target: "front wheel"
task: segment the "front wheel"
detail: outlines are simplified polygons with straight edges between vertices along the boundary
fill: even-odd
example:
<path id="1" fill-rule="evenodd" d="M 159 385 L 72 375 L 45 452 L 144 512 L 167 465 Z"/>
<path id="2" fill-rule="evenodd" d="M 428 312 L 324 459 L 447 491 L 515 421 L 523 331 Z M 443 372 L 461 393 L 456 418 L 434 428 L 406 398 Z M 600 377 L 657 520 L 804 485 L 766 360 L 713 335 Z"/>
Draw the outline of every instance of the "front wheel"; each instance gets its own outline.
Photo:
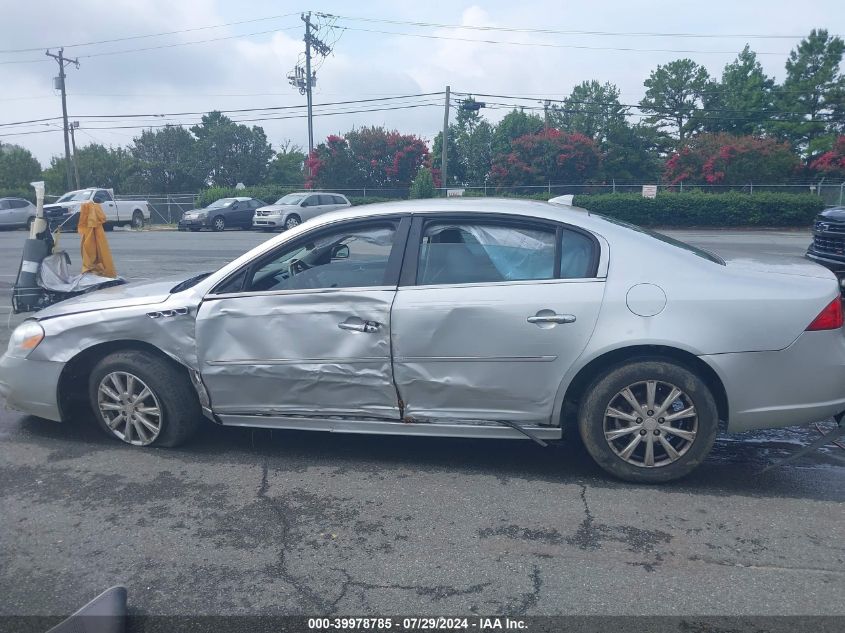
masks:
<path id="1" fill-rule="evenodd" d="M 284 224 L 285 229 L 289 230 L 294 228 L 300 224 L 301 222 L 300 218 L 296 215 L 292 213 L 286 220 Z"/>
<path id="2" fill-rule="evenodd" d="M 606 471 L 624 480 L 642 483 L 657 483 L 670 481 L 687 475 L 703 461 L 712 447 L 718 428 L 718 414 L 713 396 L 704 381 L 686 368 L 668 361 L 652 360 L 630 363 L 612 368 L 598 377 L 589 388 L 580 407 L 578 425 L 585 447 L 593 459 Z"/>
<path id="3" fill-rule="evenodd" d="M 213 219 L 212 227 L 215 232 L 220 232 L 224 230 L 226 226 L 225 218 L 222 216 L 218 216 Z"/>
<path id="4" fill-rule="evenodd" d="M 97 363 L 90 375 L 89 398 L 99 424 L 108 435 L 134 446 L 176 446 L 189 438 L 199 426 L 200 412 L 196 395 L 187 376 L 167 361 L 144 351 L 127 350 L 110 354 Z"/>

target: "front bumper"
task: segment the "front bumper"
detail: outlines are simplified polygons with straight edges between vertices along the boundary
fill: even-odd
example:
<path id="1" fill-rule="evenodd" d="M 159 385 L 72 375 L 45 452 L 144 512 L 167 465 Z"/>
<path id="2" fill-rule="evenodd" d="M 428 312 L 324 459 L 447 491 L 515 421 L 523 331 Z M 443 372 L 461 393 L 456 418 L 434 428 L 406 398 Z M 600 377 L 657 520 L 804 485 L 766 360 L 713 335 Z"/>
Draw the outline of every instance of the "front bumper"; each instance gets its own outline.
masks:
<path id="1" fill-rule="evenodd" d="M 0 359 L 0 395 L 5 397 L 7 406 L 25 413 L 56 421 L 61 421 L 58 399 L 58 385 L 60 376 L 65 364 L 61 362 L 16 358 L 4 354 Z"/>
<path id="2" fill-rule="evenodd" d="M 805 255 L 806 258 L 828 268 L 834 272 L 845 272 L 845 255 L 841 256 L 829 253 L 819 252 L 817 251 L 811 246 L 807 251 Z"/>
<path id="3" fill-rule="evenodd" d="M 182 218 L 178 223 L 178 230 L 184 230 L 192 228 L 207 228 L 209 224 L 207 216 L 206 218 L 192 218 L 188 219 Z"/>
<path id="4" fill-rule="evenodd" d="M 252 223 L 253 227 L 258 228 L 279 228 L 284 226 L 285 217 L 281 216 L 254 216 Z"/>

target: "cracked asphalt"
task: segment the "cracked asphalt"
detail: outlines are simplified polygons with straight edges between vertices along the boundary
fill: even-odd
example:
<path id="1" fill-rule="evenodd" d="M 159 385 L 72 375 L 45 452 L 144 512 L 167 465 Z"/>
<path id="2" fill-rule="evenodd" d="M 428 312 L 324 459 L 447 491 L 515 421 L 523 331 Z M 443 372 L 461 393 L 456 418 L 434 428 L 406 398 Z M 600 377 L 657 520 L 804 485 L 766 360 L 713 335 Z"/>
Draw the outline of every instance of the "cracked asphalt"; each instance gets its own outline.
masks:
<path id="1" fill-rule="evenodd" d="M 61 425 L 0 408 L 0 615 L 59 615 L 71 612 L 110 585 L 126 584 L 133 614 L 207 614 L 622 615 L 845 615 L 845 512 L 845 467 L 834 460 L 835 447 L 818 452 L 791 465 L 760 473 L 763 468 L 816 436 L 814 428 L 790 429 L 719 438 L 710 458 L 692 476 L 674 484 L 656 487 L 627 485 L 604 476 L 574 441 L 544 449 L 529 442 L 362 436 L 225 428 L 207 424 L 196 441 L 178 449 L 130 449 L 104 436 L 85 418 Z M 195 234 L 117 231 L 109 236 L 119 273 L 141 278 L 212 270 L 268 236 L 253 233 Z M 810 239 L 804 231 L 685 231 L 672 234 L 727 256 L 799 257 Z M 24 233 L 0 231 L 0 306 L 7 305 Z M 74 235 L 62 238 L 73 258 L 79 245 Z M 5 345 L 9 331 L 0 325 L 0 344 Z"/>

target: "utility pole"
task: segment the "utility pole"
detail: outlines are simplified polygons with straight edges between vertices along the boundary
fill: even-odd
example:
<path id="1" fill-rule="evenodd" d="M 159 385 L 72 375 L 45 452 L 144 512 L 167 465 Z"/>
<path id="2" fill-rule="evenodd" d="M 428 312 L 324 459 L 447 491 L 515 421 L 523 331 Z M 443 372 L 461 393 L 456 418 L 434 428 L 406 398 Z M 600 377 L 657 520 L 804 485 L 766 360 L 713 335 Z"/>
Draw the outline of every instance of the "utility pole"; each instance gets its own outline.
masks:
<path id="1" fill-rule="evenodd" d="M 441 170 L 441 179 L 444 190 L 446 192 L 448 173 L 448 142 L 450 99 L 450 86 L 446 85 L 445 98 L 444 119 L 442 137 Z"/>
<path id="2" fill-rule="evenodd" d="M 78 168 L 77 153 L 77 149 L 75 143 L 75 137 L 74 130 L 79 127 L 79 121 L 74 121 L 69 126 L 72 149 L 72 153 L 73 167 L 75 179 L 76 189 L 80 189 L 81 187 Z"/>
<path id="3" fill-rule="evenodd" d="M 66 76 L 65 69 L 66 65 L 72 63 L 79 67 L 78 59 L 68 59 L 63 56 L 63 48 L 59 48 L 58 54 L 54 54 L 47 50 L 46 55 L 55 59 L 59 66 L 59 75 L 57 79 L 58 87 L 61 91 L 61 96 L 63 120 L 63 130 L 65 151 L 66 167 L 66 177 L 68 189 L 72 189 L 70 145 L 67 109 L 65 80 Z"/>
<path id="4" fill-rule="evenodd" d="M 549 127 L 549 114 L 550 100 L 545 100 L 543 105 L 544 113 L 544 131 L 548 131 Z"/>
<path id="5" fill-rule="evenodd" d="M 312 108 L 312 90 L 311 55 L 311 23 L 310 21 L 311 13 L 309 12 L 301 17 L 305 24 L 305 34 L 304 39 L 306 48 L 305 51 L 305 77 L 307 100 L 307 114 L 308 136 L 309 156 L 311 156 L 313 149 L 313 131 Z"/>

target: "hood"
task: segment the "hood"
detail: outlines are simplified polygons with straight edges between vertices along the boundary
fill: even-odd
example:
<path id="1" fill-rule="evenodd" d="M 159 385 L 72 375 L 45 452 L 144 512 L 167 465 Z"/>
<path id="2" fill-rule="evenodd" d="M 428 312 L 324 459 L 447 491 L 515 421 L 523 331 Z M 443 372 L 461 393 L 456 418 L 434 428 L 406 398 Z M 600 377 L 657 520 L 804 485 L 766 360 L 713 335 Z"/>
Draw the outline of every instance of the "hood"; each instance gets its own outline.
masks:
<path id="1" fill-rule="evenodd" d="M 157 304 L 163 302 L 170 296 L 172 288 L 185 279 L 183 276 L 164 280 L 132 283 L 90 292 L 77 297 L 61 301 L 37 313 L 35 318 L 44 319 L 65 315 L 85 312 L 127 307 Z"/>
<path id="2" fill-rule="evenodd" d="M 777 258 L 773 257 L 770 261 L 764 258 L 741 258 L 726 260 L 726 266 L 732 270 L 745 270 L 783 275 L 818 278 L 823 279 L 836 279 L 836 277 L 829 269 L 805 259 L 797 258 Z"/>
<path id="3" fill-rule="evenodd" d="M 832 207 L 834 208 L 827 209 L 821 212 L 817 217 L 817 219 L 824 219 L 837 222 L 845 222 L 845 207 Z"/>

